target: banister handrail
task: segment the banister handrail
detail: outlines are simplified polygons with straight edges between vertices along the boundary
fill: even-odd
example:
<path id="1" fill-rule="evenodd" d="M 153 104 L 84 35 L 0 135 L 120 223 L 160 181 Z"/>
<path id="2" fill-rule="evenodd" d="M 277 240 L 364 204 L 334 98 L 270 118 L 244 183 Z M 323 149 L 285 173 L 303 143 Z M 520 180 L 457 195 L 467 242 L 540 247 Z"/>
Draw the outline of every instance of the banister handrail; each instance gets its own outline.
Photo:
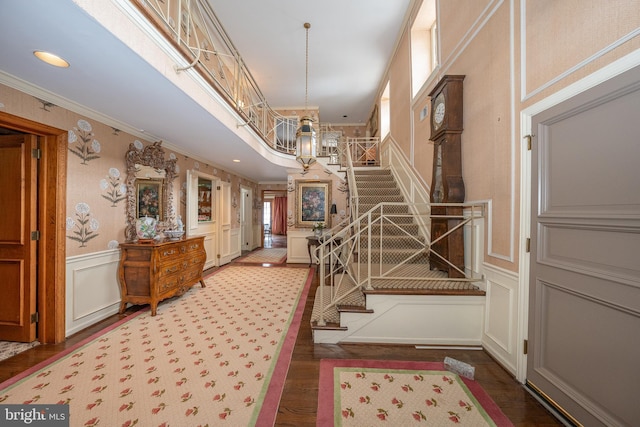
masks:
<path id="1" fill-rule="evenodd" d="M 429 223 L 432 218 L 455 220 L 459 223 L 454 225 L 449 231 L 432 242 L 427 239 L 423 240 L 405 231 L 405 236 L 415 247 L 412 254 L 385 271 L 381 255 L 374 269 L 372 259 L 373 239 L 379 239 L 377 250 L 382 251 L 383 226 L 374 238 L 373 225 L 389 224 L 397 230 L 403 230 L 396 220 L 402 218 L 415 216 L 415 212 L 424 212 L 426 207 L 414 203 L 392 202 L 381 202 L 352 221 L 342 230 L 349 230 L 351 235 L 341 234 L 342 240 L 339 244 L 332 235 L 317 247 L 319 266 L 319 279 L 320 292 L 318 304 L 320 304 L 320 317 L 317 321 L 318 326 L 326 326 L 325 313 L 346 299 L 353 293 L 362 289 L 372 289 L 372 280 L 379 279 L 446 281 L 455 282 L 480 280 L 481 274 L 472 270 L 476 263 L 476 256 L 474 252 L 476 227 L 469 227 L 471 235 L 471 250 L 470 271 L 463 271 L 434 249 L 433 245 L 453 232 L 469 225 L 475 220 L 485 217 L 485 206 L 481 203 L 458 203 L 438 204 L 437 206 L 456 208 L 462 213 L 455 215 L 435 215 L 429 212 Z M 446 277 L 431 277 L 401 276 L 397 274 L 404 264 L 410 263 L 415 257 L 426 253 L 435 256 L 463 276 L 458 278 Z M 367 255 L 364 262 L 354 263 L 354 250 L 361 248 L 362 238 L 367 239 L 366 244 Z M 407 206 L 409 213 L 394 213 L 392 207 Z M 340 290 L 346 281 L 353 281 L 353 288 L 346 292 Z M 328 290 L 330 294 L 329 303 L 325 302 L 324 294 Z M 341 274 L 336 278 L 338 269 Z M 325 272 L 325 266 L 330 267 Z"/>

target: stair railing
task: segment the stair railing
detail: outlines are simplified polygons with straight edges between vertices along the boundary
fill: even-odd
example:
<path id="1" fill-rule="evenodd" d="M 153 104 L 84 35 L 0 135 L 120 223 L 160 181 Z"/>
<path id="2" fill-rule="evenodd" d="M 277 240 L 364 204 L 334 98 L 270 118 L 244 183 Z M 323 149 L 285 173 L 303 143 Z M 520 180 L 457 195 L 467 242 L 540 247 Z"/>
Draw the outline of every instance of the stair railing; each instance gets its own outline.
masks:
<path id="1" fill-rule="evenodd" d="M 326 326 L 325 315 L 329 310 L 349 301 L 354 293 L 375 289 L 375 281 L 392 280 L 397 283 L 414 281 L 453 282 L 469 282 L 481 280 L 483 275 L 476 270 L 478 253 L 483 248 L 475 248 L 479 238 L 476 234 L 480 232 L 473 222 L 484 218 L 484 204 L 439 204 L 438 206 L 455 207 L 462 213 L 458 215 L 436 215 L 429 213 L 428 217 L 420 220 L 430 223 L 432 219 L 448 219 L 452 224 L 451 229 L 431 242 L 414 227 L 416 212 L 428 212 L 428 207 L 410 203 L 379 203 L 367 212 L 360 215 L 346 227 L 332 235 L 326 237 L 323 243 L 317 247 L 319 279 L 319 298 L 320 316 L 317 322 L 318 326 Z M 464 270 L 453 264 L 446 255 L 437 251 L 434 245 L 460 229 L 464 229 L 468 255 Z M 429 269 L 428 257 L 436 257 L 443 262 L 457 271 L 461 277 L 456 278 L 448 277 L 445 273 Z M 394 242 L 401 242 L 402 248 L 392 247 Z"/>

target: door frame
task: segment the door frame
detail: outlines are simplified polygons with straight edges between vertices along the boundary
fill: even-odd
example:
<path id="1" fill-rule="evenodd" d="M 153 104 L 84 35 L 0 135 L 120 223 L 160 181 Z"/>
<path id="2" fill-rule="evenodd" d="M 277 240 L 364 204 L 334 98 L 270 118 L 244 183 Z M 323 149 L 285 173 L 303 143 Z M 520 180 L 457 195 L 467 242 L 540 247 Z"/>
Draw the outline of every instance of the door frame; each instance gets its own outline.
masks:
<path id="1" fill-rule="evenodd" d="M 548 97 L 521 111 L 520 116 L 521 147 L 520 164 L 520 210 L 519 279 L 517 349 L 516 379 L 524 384 L 527 376 L 527 356 L 524 352 L 524 341 L 528 339 L 530 254 L 527 253 L 527 240 L 530 236 L 531 215 L 531 151 L 527 151 L 527 140 L 532 131 L 531 126 L 533 117 L 567 100 L 640 65 L 640 51 L 636 51 L 617 60 L 595 72 L 562 89 Z"/>
<path id="2" fill-rule="evenodd" d="M 41 153 L 38 168 L 38 226 L 40 233 L 37 249 L 37 303 L 39 318 L 37 328 L 37 338 L 42 343 L 59 343 L 65 341 L 65 302 L 66 280 L 65 274 L 66 258 L 66 244 L 65 221 L 66 212 L 67 150 L 68 132 L 64 130 L 6 113 L 0 111 L 0 127 L 6 128 L 38 136 Z"/>

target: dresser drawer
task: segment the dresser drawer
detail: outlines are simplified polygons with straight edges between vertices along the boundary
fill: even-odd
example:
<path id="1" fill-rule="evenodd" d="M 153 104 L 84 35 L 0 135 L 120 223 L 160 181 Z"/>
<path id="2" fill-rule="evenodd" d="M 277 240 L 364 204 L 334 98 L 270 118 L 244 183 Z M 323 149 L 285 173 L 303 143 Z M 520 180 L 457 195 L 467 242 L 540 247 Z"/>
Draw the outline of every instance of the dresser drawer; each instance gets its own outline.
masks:
<path id="1" fill-rule="evenodd" d="M 182 243 L 178 244 L 174 244 L 169 246 L 163 247 L 159 249 L 159 255 L 161 260 L 166 259 L 174 259 L 181 256 L 181 255 L 186 254 L 188 245 L 187 243 Z"/>
<path id="2" fill-rule="evenodd" d="M 172 274 L 176 274 L 185 269 L 185 261 L 179 260 L 180 261 L 167 262 L 161 263 L 158 269 L 158 277 L 160 278 L 165 277 Z"/>

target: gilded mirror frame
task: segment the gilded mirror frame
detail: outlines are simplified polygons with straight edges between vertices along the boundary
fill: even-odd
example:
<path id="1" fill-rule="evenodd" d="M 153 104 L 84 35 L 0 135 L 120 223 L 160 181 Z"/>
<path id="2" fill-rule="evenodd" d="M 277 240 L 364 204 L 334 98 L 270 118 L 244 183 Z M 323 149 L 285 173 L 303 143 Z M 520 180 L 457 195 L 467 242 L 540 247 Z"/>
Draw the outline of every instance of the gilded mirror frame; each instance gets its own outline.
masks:
<path id="1" fill-rule="evenodd" d="M 165 159 L 165 153 L 160 140 L 144 147 L 137 141 L 130 145 L 125 157 L 127 170 L 127 197 L 125 237 L 127 241 L 137 240 L 136 229 L 136 221 L 138 217 L 140 203 L 139 196 L 139 189 L 143 183 L 147 183 L 150 187 L 157 186 L 158 218 L 166 224 L 171 225 L 177 220 L 173 200 L 173 182 L 177 175 L 176 159 Z"/>

